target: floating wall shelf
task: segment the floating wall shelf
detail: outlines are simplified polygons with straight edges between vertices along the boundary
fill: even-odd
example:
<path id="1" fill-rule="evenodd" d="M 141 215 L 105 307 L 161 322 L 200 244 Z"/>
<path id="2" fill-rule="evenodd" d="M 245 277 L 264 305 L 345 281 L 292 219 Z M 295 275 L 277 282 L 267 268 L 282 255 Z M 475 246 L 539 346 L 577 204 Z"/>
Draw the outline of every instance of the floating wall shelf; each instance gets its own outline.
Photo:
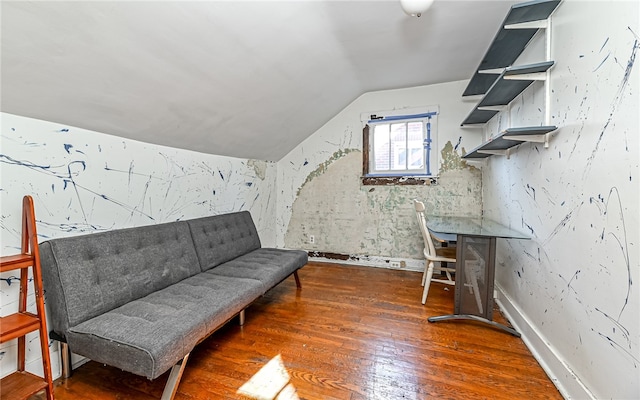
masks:
<path id="1" fill-rule="evenodd" d="M 506 155 L 508 158 L 510 154 L 510 149 L 525 142 L 530 142 L 545 143 L 546 148 L 548 145 L 548 135 L 558 128 L 555 126 L 538 126 L 534 127 L 528 127 L 510 128 L 505 130 L 501 134 L 489 141 L 482 144 L 463 157 L 465 159 L 471 160 L 483 159 L 493 155 Z"/>
<path id="2" fill-rule="evenodd" d="M 512 6 L 503 23 L 464 92 L 463 96 L 483 95 L 488 91 L 500 74 L 499 72 L 491 73 L 485 73 L 491 70 L 509 67 L 515 62 L 532 38 L 543 25 L 535 23 L 546 20 L 558 6 L 561 0 L 536 0 Z"/>
<path id="3" fill-rule="evenodd" d="M 536 80 L 544 80 L 545 77 L 543 73 L 553 66 L 554 61 L 546 61 L 544 62 L 521 66 L 505 68 L 486 93 L 477 105 L 462 123 L 462 125 L 477 124 L 483 124 L 489 121 L 500 109 L 483 109 L 483 107 L 502 107 L 507 105 L 528 87 Z"/>

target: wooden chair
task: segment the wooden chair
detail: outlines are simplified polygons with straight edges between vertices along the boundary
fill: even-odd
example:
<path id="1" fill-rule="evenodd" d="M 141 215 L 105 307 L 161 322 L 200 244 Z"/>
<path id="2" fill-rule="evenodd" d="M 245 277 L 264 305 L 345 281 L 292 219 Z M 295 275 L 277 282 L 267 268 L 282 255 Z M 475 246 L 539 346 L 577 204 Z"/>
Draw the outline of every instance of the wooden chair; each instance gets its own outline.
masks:
<path id="1" fill-rule="evenodd" d="M 414 198 L 414 205 L 418 222 L 423 239 L 424 245 L 423 253 L 426 259 L 422 280 L 422 286 L 424 286 L 422 298 L 422 304 L 425 304 L 429 289 L 430 282 L 437 282 L 455 286 L 455 281 L 450 274 L 455 272 L 455 268 L 442 267 L 441 262 L 456 264 L 456 247 L 442 247 L 436 248 L 434 244 L 434 239 L 427 227 L 426 223 L 427 221 L 424 213 L 425 209 L 424 203 Z M 433 278 L 434 272 L 445 273 L 447 279 L 443 279 Z M 438 268 L 434 265 L 438 262 Z M 438 240 L 442 242 L 445 240 Z"/>

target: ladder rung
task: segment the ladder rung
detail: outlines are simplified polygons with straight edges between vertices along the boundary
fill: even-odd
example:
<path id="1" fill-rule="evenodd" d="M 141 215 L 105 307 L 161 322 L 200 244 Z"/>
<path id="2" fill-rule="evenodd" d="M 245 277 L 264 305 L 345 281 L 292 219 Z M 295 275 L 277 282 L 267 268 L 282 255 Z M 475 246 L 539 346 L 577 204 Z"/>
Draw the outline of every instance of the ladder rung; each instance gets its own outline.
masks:
<path id="1" fill-rule="evenodd" d="M 23 336 L 28 333 L 38 330 L 40 327 L 40 320 L 36 315 L 24 312 L 26 313 L 19 313 L 11 314 L 5 317 L 0 317 L 0 325 L 2 328 L 0 335 L 0 343 L 2 343 Z"/>
<path id="2" fill-rule="evenodd" d="M 25 371 L 18 371 L 1 379 L 0 387 L 0 398 L 4 398 L 23 399 L 28 397 L 47 387 L 47 383 L 45 379 Z"/>
<path id="3" fill-rule="evenodd" d="M 32 266 L 34 262 L 34 257 L 30 254 L 19 254 L 15 255 L 4 256 L 0 257 L 0 272 L 10 271 L 12 270 L 24 268 Z"/>

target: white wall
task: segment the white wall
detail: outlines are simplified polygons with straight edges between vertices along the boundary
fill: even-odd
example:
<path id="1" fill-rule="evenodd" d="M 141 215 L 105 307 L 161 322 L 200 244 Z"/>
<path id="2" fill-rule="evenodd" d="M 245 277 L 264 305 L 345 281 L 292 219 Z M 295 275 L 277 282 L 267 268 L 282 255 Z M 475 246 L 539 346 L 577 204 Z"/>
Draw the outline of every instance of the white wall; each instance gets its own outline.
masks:
<path id="1" fill-rule="evenodd" d="M 217 156 L 147 144 L 53 123 L 2 113 L 1 117 L 0 156 L 0 198 L 2 255 L 20 253 L 21 199 L 26 193 L 33 196 L 40 240 L 135 226 L 148 225 L 249 209 L 254 218 L 263 246 L 273 246 L 275 242 L 275 201 L 276 163 Z M 0 316 L 17 311 L 18 293 L 18 271 L 2 274 L 0 282 Z M 4 376 L 15 370 L 17 340 L 0 345 L 0 375 Z M 28 370 L 40 372 L 40 352 L 36 333 L 28 337 Z M 57 344 L 53 349 L 52 360 L 54 377 L 59 376 Z M 32 295 L 29 299 L 29 308 L 35 311 L 35 301 Z"/>
<path id="2" fill-rule="evenodd" d="M 551 58 L 557 62 L 551 71 L 549 112 L 551 124 L 561 127 L 552 135 L 549 149 L 537 144 L 523 144 L 508 158 L 492 156 L 483 169 L 484 214 L 533 236 L 531 241 L 514 240 L 500 241 L 497 257 L 497 282 L 501 292 L 501 302 L 565 395 L 572 398 L 640 399 L 640 314 L 638 285 L 640 281 L 639 250 L 639 98 L 638 66 L 634 64 L 640 47 L 639 2 L 589 2 L 563 1 L 552 17 Z M 510 111 L 498 116 L 488 124 L 488 136 L 509 126 L 543 125 L 546 111 L 544 84 L 538 82 L 512 104 Z"/>
<path id="3" fill-rule="evenodd" d="M 481 172 L 460 160 L 464 148 L 470 149 L 481 143 L 480 135 L 461 128 L 460 122 L 470 106 L 460 97 L 468 81 L 459 81 L 421 87 L 366 93 L 355 100 L 278 163 L 278 245 L 350 256 L 356 263 L 387 267 L 389 260 L 404 261 L 403 267 L 419 269 L 423 267 L 422 242 L 411 200 L 415 198 L 423 199 L 432 213 L 478 215 L 481 211 Z M 436 151 L 440 153 L 439 180 L 436 186 L 362 186 L 360 178 L 362 174 L 362 130 L 364 125 L 360 116 L 387 110 L 398 110 L 423 106 L 438 106 L 438 142 Z M 315 243 L 308 243 L 309 234 L 315 235 Z"/>

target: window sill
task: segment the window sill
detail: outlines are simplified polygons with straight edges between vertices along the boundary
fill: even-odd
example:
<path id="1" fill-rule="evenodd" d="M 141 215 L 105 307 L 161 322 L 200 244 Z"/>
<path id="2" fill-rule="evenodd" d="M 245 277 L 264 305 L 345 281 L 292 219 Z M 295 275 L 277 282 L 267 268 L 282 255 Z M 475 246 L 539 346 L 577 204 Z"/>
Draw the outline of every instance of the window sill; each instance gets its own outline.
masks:
<path id="1" fill-rule="evenodd" d="M 406 176 L 376 176 L 372 175 L 370 176 L 365 176 L 361 177 L 363 186 L 375 186 L 404 185 L 436 185 L 439 177 L 428 177 Z"/>

